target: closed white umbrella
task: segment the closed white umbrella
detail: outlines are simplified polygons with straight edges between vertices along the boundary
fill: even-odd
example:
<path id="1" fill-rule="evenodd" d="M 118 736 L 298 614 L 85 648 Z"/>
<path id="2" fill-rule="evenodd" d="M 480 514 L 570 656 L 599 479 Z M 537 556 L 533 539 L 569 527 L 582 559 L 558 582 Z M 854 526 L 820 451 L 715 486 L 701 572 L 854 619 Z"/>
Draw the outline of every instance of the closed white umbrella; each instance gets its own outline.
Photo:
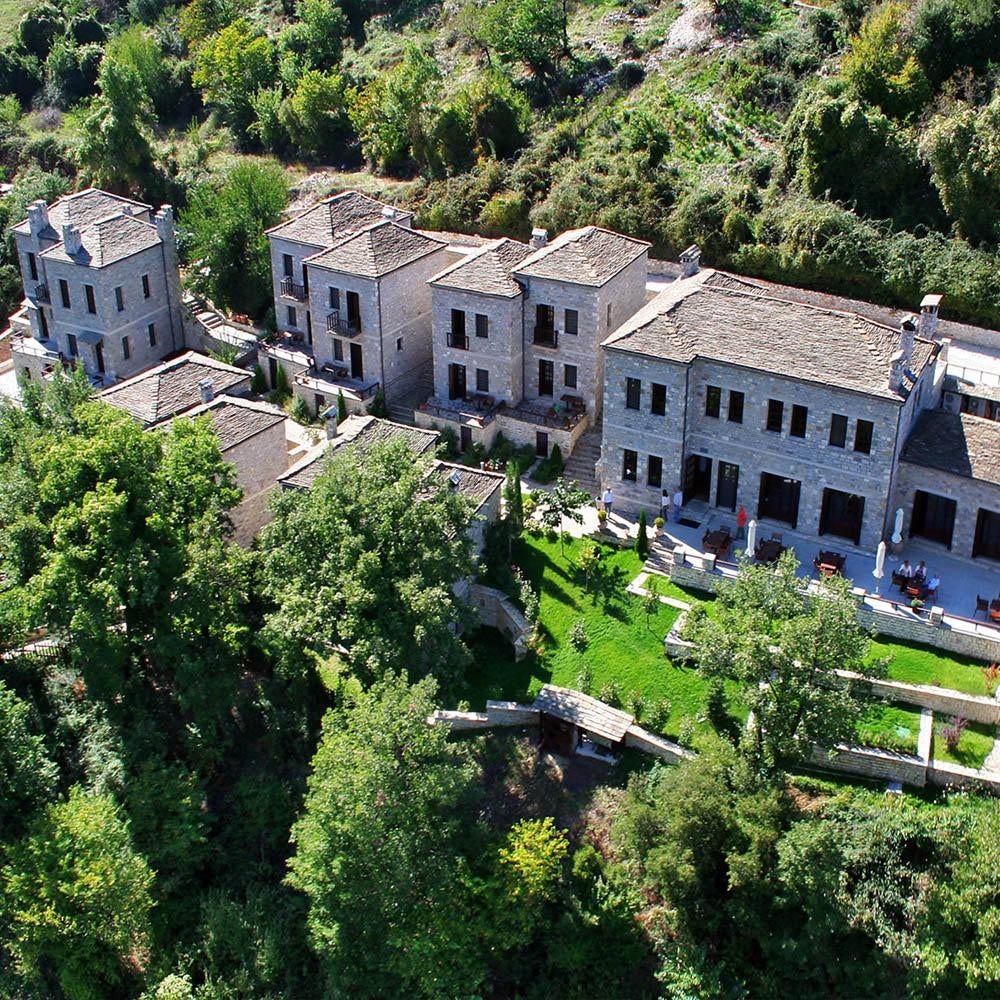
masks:
<path id="1" fill-rule="evenodd" d="M 752 556 L 756 548 L 756 543 L 757 523 L 755 519 L 751 519 L 748 525 L 746 549 L 747 556 Z"/>
<path id="2" fill-rule="evenodd" d="M 876 554 L 875 567 L 873 571 L 873 575 L 876 580 L 876 585 L 875 592 L 879 593 L 880 582 L 884 575 L 884 567 L 886 552 L 886 544 L 884 540 L 879 543 Z"/>
<path id="3" fill-rule="evenodd" d="M 894 529 L 890 539 L 894 545 L 899 545 L 902 541 L 902 532 L 904 512 L 902 508 L 898 508 L 895 515 Z"/>

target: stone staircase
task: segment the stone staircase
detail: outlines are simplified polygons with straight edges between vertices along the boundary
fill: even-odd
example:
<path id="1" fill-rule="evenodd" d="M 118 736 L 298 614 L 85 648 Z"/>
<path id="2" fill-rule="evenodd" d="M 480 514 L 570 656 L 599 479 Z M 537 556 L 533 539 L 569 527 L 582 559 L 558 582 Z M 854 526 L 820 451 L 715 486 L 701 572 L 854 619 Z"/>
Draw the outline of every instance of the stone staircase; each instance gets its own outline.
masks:
<path id="1" fill-rule="evenodd" d="M 673 564 L 673 543 L 666 534 L 662 533 L 651 539 L 648 555 L 644 565 L 644 570 L 649 573 L 653 573 L 669 577 L 671 568 Z"/>
<path id="2" fill-rule="evenodd" d="M 433 392 L 433 378 L 431 373 L 427 372 L 420 380 L 416 388 L 387 406 L 389 418 L 395 422 L 411 425 L 415 423 L 413 411 L 420 402 L 424 402 Z"/>
<path id="3" fill-rule="evenodd" d="M 579 439 L 572 453 L 565 463 L 564 477 L 568 480 L 576 480 L 581 488 L 595 494 L 598 488 L 597 464 L 600 458 L 601 442 L 601 425 L 595 425 L 587 430 Z"/>

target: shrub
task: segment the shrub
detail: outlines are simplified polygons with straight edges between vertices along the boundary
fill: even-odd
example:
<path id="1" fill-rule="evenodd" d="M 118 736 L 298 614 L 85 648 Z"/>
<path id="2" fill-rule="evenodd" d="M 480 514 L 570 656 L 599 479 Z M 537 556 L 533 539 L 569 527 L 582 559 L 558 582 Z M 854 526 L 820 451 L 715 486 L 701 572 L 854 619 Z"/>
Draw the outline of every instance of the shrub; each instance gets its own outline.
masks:
<path id="1" fill-rule="evenodd" d="M 383 391 L 380 387 L 376 392 L 368 409 L 368 413 L 373 416 L 381 418 L 385 418 L 389 415 Z"/>
<path id="2" fill-rule="evenodd" d="M 678 729 L 678 741 L 682 746 L 691 747 L 693 743 L 695 728 L 695 721 L 689 716 L 685 716 L 680 721 Z"/>
<path id="3" fill-rule="evenodd" d="M 599 692 L 599 700 L 615 708 L 620 708 L 622 703 L 620 683 L 616 680 L 611 680 L 603 684 Z"/>
<path id="4" fill-rule="evenodd" d="M 954 753 L 958 748 L 963 734 L 968 725 L 968 720 L 960 716 L 950 716 L 948 723 L 940 728 L 940 735 L 944 740 L 949 752 Z"/>
<path id="5" fill-rule="evenodd" d="M 635 546 L 636 552 L 644 561 L 648 555 L 649 547 L 649 542 L 647 532 L 647 522 L 645 509 L 640 511 L 638 525 L 638 531 Z"/>
<path id="6" fill-rule="evenodd" d="M 287 395 L 290 391 L 286 370 L 283 365 L 279 364 L 276 367 L 274 391 L 282 396 Z"/>
<path id="7" fill-rule="evenodd" d="M 447 460 L 454 460 L 458 455 L 458 437 L 455 431 L 450 427 L 446 427 L 443 429 L 439 430 L 439 439 L 436 451 L 438 457 Z"/>
<path id="8" fill-rule="evenodd" d="M 589 664 L 584 664 L 577 678 L 577 689 L 584 694 L 591 694 L 593 687 L 593 667 Z"/>
<path id="9" fill-rule="evenodd" d="M 994 697 L 1000 684 L 1000 664 L 996 663 L 992 663 L 982 669 L 984 682 L 984 686 L 987 696 Z"/>
<path id="10" fill-rule="evenodd" d="M 673 706 L 668 698 L 660 698 L 651 702 L 647 708 L 644 723 L 649 729 L 661 734 L 665 733 Z"/>
<path id="11" fill-rule="evenodd" d="M 578 653 L 583 653 L 587 648 L 589 644 L 589 638 L 587 634 L 585 621 L 582 619 L 577 619 L 571 626 L 569 632 L 569 642 L 572 648 Z"/>
<path id="12" fill-rule="evenodd" d="M 251 381 L 251 391 L 258 395 L 264 395 L 267 391 L 267 381 L 262 368 L 260 364 L 256 364 L 253 373 Z"/>
<path id="13" fill-rule="evenodd" d="M 706 692 L 706 716 L 709 722 L 717 732 L 723 733 L 729 730 L 731 721 L 726 708 L 724 684 L 722 678 L 716 677 L 711 679 Z"/>
<path id="14" fill-rule="evenodd" d="M 337 412 L 338 424 L 342 423 L 346 420 L 348 415 L 347 411 L 346 402 L 342 390 L 338 390 L 337 405 Z"/>
<path id="15" fill-rule="evenodd" d="M 308 424 L 312 422 L 312 415 L 304 399 L 300 397 L 296 397 L 290 406 L 289 413 L 293 420 L 301 424 Z"/>
<path id="16" fill-rule="evenodd" d="M 647 705 L 647 700 L 641 692 L 633 690 L 630 693 L 627 700 L 627 710 L 638 720 L 642 718 L 645 712 Z"/>

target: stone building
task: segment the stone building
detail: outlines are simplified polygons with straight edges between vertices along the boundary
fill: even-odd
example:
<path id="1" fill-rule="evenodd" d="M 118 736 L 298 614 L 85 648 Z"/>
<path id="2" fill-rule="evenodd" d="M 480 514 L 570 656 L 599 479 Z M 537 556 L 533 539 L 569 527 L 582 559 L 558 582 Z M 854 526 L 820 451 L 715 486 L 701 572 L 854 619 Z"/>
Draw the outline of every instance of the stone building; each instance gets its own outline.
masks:
<path id="1" fill-rule="evenodd" d="M 12 228 L 26 297 L 21 310 L 10 318 L 15 337 L 12 349 L 16 371 L 25 378 L 41 378 L 59 361 L 73 365 L 79 358 L 96 385 L 108 385 L 144 369 L 185 346 L 172 208 L 165 205 L 153 216 L 150 206 L 95 189 L 89 189 L 60 198 L 50 205 L 38 200 L 29 206 L 27 218 Z"/>
<path id="2" fill-rule="evenodd" d="M 921 414 L 902 454 L 895 486 L 894 506 L 904 510 L 903 532 L 905 536 L 935 543 L 959 556 L 1000 561 L 1000 423 L 991 418 L 930 409 Z"/>
<path id="3" fill-rule="evenodd" d="M 673 282 L 605 341 L 605 404 L 600 477 L 624 507 L 658 509 L 661 492 L 682 489 L 686 505 L 736 510 L 740 504 L 765 525 L 838 538 L 873 549 L 886 532 L 900 453 L 921 410 L 939 405 L 940 385 L 936 378 L 938 298 L 925 299 L 919 316 L 906 316 L 894 325 L 850 308 L 847 300 L 808 296 L 800 290 L 744 279 L 711 269 L 692 273 Z"/>
<path id="4" fill-rule="evenodd" d="M 533 444 L 538 455 L 547 456 L 556 443 L 567 456 L 583 432 L 601 419 L 603 382 L 601 341 L 644 303 L 649 244 L 594 226 L 565 232 L 549 243 L 543 229 L 534 231 L 530 247 L 509 239 L 494 240 L 432 279 L 434 366 L 434 396 L 416 413 L 417 422 L 428 425 L 451 424 L 460 430 L 462 450 L 477 442 L 489 447 L 499 430 L 514 442 Z"/>

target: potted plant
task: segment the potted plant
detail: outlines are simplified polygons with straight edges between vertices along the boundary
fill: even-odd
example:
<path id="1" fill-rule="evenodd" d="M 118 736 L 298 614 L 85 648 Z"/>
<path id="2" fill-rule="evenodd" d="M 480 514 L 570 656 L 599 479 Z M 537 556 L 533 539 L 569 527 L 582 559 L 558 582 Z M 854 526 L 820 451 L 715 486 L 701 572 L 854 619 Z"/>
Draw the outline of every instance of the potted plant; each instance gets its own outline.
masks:
<path id="1" fill-rule="evenodd" d="M 603 509 L 599 509 L 597 514 L 599 525 L 600 530 L 604 530 L 606 526 L 607 516 L 607 511 Z"/>
<path id="2" fill-rule="evenodd" d="M 663 516 L 657 516 L 654 520 L 654 527 L 657 533 L 663 528 L 665 522 Z"/>
<path id="3" fill-rule="evenodd" d="M 911 608 L 915 614 L 922 617 L 925 611 L 925 602 L 919 598 L 913 598 L 910 603 Z"/>

